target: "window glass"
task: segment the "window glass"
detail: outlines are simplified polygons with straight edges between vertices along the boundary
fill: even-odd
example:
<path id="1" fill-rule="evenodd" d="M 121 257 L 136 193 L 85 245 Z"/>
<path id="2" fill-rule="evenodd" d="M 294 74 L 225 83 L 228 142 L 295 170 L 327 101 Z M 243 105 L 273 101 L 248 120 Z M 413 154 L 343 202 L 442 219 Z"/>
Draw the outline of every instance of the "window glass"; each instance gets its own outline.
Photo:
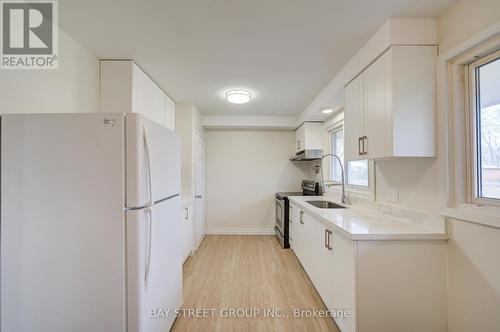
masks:
<path id="1" fill-rule="evenodd" d="M 476 164 L 477 175 L 476 188 L 478 197 L 500 199 L 500 58 L 476 68 L 476 137 L 477 165 Z"/>
<path id="2" fill-rule="evenodd" d="M 344 133 L 343 129 L 335 130 L 331 135 L 331 153 L 337 155 L 344 165 Z M 341 182 L 341 171 L 339 163 L 333 158 L 331 160 L 331 171 L 333 181 Z"/>
<path id="3" fill-rule="evenodd" d="M 347 183 L 352 185 L 363 186 L 369 186 L 368 177 L 368 160 L 361 160 L 359 161 L 352 161 L 348 162 L 347 171 Z"/>
<path id="4" fill-rule="evenodd" d="M 347 166 L 346 183 L 352 185 L 369 187 L 368 174 L 368 160 L 362 160 L 360 161 L 353 161 L 347 162 Z M 339 129 L 331 132 L 331 153 L 337 155 L 341 160 L 343 165 L 345 165 L 344 156 L 344 129 Z M 333 158 L 331 160 L 331 171 L 333 181 L 341 182 L 341 171 L 339 163 Z"/>

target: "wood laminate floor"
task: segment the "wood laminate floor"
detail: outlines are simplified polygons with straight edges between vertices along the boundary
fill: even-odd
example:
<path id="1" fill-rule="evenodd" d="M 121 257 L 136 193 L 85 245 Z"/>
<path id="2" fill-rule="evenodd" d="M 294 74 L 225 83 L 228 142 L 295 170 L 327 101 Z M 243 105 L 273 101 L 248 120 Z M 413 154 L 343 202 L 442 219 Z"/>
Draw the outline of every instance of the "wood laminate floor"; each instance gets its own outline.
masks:
<path id="1" fill-rule="evenodd" d="M 205 238 L 195 255 L 184 264 L 184 298 L 183 313 L 175 322 L 172 331 L 305 331 L 339 331 L 330 317 L 317 318 L 294 317 L 294 309 L 302 310 L 325 309 L 324 305 L 297 259 L 291 251 L 281 249 L 274 236 L 228 236 L 210 235 Z M 269 317 L 273 314 L 280 317 Z"/>

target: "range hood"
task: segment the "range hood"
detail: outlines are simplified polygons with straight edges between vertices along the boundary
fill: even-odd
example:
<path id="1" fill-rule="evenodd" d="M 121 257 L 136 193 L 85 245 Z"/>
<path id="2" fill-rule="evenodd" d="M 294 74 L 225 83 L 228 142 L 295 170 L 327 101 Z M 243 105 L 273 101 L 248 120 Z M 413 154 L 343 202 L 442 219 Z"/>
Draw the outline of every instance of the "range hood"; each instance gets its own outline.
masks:
<path id="1" fill-rule="evenodd" d="M 292 156 L 289 161 L 306 161 L 319 160 L 322 158 L 323 154 L 323 150 L 321 149 L 305 149 L 307 150 L 302 150 L 296 153 L 296 155 Z"/>

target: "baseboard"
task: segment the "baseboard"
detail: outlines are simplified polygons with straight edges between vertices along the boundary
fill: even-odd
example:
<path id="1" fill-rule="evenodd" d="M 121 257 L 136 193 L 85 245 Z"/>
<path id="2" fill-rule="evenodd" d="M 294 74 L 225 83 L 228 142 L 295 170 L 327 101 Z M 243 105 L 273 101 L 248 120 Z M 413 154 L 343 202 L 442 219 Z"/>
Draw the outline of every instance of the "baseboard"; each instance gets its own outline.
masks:
<path id="1" fill-rule="evenodd" d="M 216 235 L 274 235 L 275 233 L 274 228 L 208 228 L 207 230 L 207 234 Z"/>

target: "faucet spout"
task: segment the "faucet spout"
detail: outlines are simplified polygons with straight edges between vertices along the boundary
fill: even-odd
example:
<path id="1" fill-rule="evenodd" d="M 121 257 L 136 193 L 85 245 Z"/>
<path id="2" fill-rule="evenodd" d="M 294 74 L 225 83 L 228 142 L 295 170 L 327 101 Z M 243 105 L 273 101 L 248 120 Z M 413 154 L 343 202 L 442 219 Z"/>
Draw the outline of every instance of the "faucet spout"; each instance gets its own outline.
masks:
<path id="1" fill-rule="evenodd" d="M 323 159 L 327 157 L 331 157 L 339 163 L 341 172 L 341 176 L 342 194 L 342 202 L 343 204 L 347 204 L 347 199 L 345 193 L 345 184 L 344 169 L 343 164 L 339 157 L 337 155 L 333 154 L 326 154 L 322 156 L 321 161 L 320 169 L 321 169 L 322 184 L 323 188 L 323 192 L 325 192 L 326 186 L 325 187 L 325 182 L 323 170 Z"/>

